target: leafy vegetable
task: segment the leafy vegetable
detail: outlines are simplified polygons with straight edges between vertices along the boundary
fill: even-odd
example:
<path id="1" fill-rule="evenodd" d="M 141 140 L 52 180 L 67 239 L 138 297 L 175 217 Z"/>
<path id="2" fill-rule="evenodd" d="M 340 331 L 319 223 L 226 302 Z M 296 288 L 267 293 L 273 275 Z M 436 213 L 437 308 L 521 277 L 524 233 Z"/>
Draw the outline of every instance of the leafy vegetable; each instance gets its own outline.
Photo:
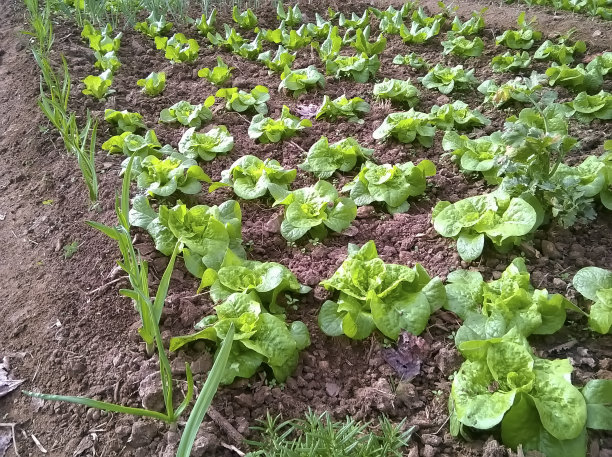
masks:
<path id="1" fill-rule="evenodd" d="M 337 232 L 341 232 L 349 226 L 356 216 L 357 208 L 354 202 L 350 198 L 339 197 L 337 191 L 333 185 L 325 181 L 320 181 L 313 186 L 299 189 L 290 193 L 284 198 L 275 202 L 274 205 L 282 204 L 286 206 L 285 215 L 280 231 L 282 236 L 289 241 L 296 241 L 309 233 L 311 237 L 321 240 L 327 236 L 327 229 Z"/>
<path id="2" fill-rule="evenodd" d="M 276 120 L 266 117 L 262 114 L 255 115 L 252 119 L 248 131 L 249 137 L 253 139 L 258 139 L 262 143 L 275 143 L 292 136 L 298 131 L 313 125 L 308 119 L 301 119 L 291 114 L 289 108 L 284 105 L 282 109 L 281 117 Z"/>
<path id="3" fill-rule="evenodd" d="M 366 54 L 368 57 L 382 53 L 386 46 L 387 40 L 381 33 L 374 42 L 370 42 L 370 27 L 368 24 L 364 29 L 358 28 L 356 31 L 356 39 L 351 45 L 355 48 L 357 52 Z"/>
<path id="4" fill-rule="evenodd" d="M 417 53 L 412 52 L 412 53 L 405 55 L 396 55 L 393 60 L 393 63 L 397 65 L 408 65 L 415 69 L 419 69 L 423 68 L 428 69 L 430 66 L 423 58 L 416 54 Z"/>
<path id="5" fill-rule="evenodd" d="M 518 78 L 509 81 L 499 86 L 494 80 L 486 80 L 478 86 L 477 90 L 485 95 L 485 103 L 490 103 L 498 108 L 513 100 L 522 103 L 531 103 L 534 94 L 541 90 L 546 79 L 546 76 L 533 71 L 529 78 Z"/>
<path id="6" fill-rule="evenodd" d="M 316 119 L 326 118 L 332 121 L 336 120 L 339 117 L 347 117 L 349 122 L 358 122 L 360 116 L 369 112 L 371 106 L 360 97 L 354 97 L 349 100 L 344 94 L 332 101 L 329 96 L 325 95 L 321 106 L 316 114 Z"/>
<path id="7" fill-rule="evenodd" d="M 143 92 L 150 96 L 154 96 L 158 95 L 163 92 L 165 88 L 166 80 L 166 76 L 165 72 L 153 72 L 146 77 L 147 78 L 137 80 L 137 85 L 142 88 Z"/>
<path id="8" fill-rule="evenodd" d="M 362 165 L 361 170 L 354 180 L 343 187 L 342 191 L 350 191 L 350 196 L 358 206 L 368 205 L 374 202 L 384 202 L 388 211 L 393 214 L 405 212 L 409 209 L 410 205 L 407 199 L 414 196 L 422 195 L 426 188 L 426 178 L 435 175 L 436 169 L 433 163 L 428 160 L 422 160 L 416 167 L 412 162 L 396 165 L 385 164 L 377 165 L 369 161 Z"/>
<path id="9" fill-rule="evenodd" d="M 532 18 L 528 23 L 525 19 L 525 12 L 521 12 L 517 20 L 519 27 L 517 30 L 507 30 L 501 35 L 496 38 L 496 45 L 502 44 L 512 49 L 520 49 L 529 50 L 533 45 L 535 40 L 540 40 L 542 35 L 541 32 L 535 30 L 532 26 L 536 21 L 536 18 Z"/>
<path id="10" fill-rule="evenodd" d="M 234 6 L 232 12 L 232 17 L 235 22 L 242 28 L 249 30 L 253 29 L 258 25 L 258 20 L 256 16 L 249 7 L 246 11 L 240 12 L 237 6 Z"/>
<path id="11" fill-rule="evenodd" d="M 590 96 L 585 92 L 579 93 L 572 102 L 568 102 L 568 106 L 571 106 L 574 111 L 573 116 L 583 123 L 589 123 L 595 119 L 609 120 L 612 119 L 612 94 L 609 93 L 602 90 L 602 91 L 595 95 Z"/>
<path id="12" fill-rule="evenodd" d="M 468 39 L 461 35 L 455 35 L 452 31 L 447 33 L 447 40 L 441 43 L 444 48 L 444 55 L 452 54 L 457 56 L 466 57 L 476 57 L 481 55 L 484 48 L 484 43 L 481 38 L 477 37 L 471 40 Z"/>
<path id="13" fill-rule="evenodd" d="M 220 46 L 225 48 L 231 51 L 234 51 L 244 44 L 246 40 L 233 28 L 231 28 L 226 24 L 224 24 L 224 38 L 217 32 L 213 33 L 209 32 L 207 35 L 207 38 L 212 45 L 216 46 Z"/>
<path id="14" fill-rule="evenodd" d="M 403 23 L 401 26 L 399 32 L 403 41 L 408 44 L 423 44 L 439 34 L 441 25 L 445 19 L 441 18 L 429 26 L 420 26 L 417 22 L 413 22 L 409 30 Z"/>
<path id="15" fill-rule="evenodd" d="M 89 40 L 89 47 L 95 51 L 106 54 L 111 51 L 119 51 L 120 43 L 122 36 L 122 32 L 118 33 L 114 38 L 111 36 L 113 29 L 111 25 L 107 24 L 103 29 L 99 30 L 95 29 L 87 20 L 80 36 Z"/>
<path id="16" fill-rule="evenodd" d="M 178 144 L 179 152 L 189 158 L 195 159 L 200 158 L 206 161 L 212 160 L 219 154 L 225 154 L 233 149 L 234 143 L 234 138 L 230 134 L 226 126 L 221 125 L 211 129 L 205 133 L 198 133 L 194 127 L 192 127 L 185 131 Z"/>
<path id="17" fill-rule="evenodd" d="M 203 68 L 198 71 L 198 76 L 206 79 L 213 84 L 219 86 L 223 85 L 226 81 L 232 77 L 232 71 L 235 67 L 228 67 L 221 57 L 217 57 L 217 66 L 212 69 L 208 68 Z"/>
<path id="18" fill-rule="evenodd" d="M 443 94 L 448 94 L 454 90 L 466 90 L 479 83 L 474 76 L 474 69 L 471 69 L 466 72 L 461 65 L 453 67 L 446 67 L 441 64 L 437 64 L 423 77 L 419 79 L 425 88 L 432 89 L 436 89 Z"/>
<path id="19" fill-rule="evenodd" d="M 215 93 L 216 97 L 225 98 L 226 100 L 226 109 L 229 111 L 243 112 L 251 110 L 264 115 L 269 111 L 266 103 L 269 99 L 269 92 L 267 88 L 258 84 L 249 93 L 242 90 L 239 91 L 238 88 L 221 88 Z"/>
<path id="20" fill-rule="evenodd" d="M 340 13 L 338 23 L 340 27 L 353 28 L 355 29 L 364 27 L 370 24 L 370 14 L 369 10 L 365 10 L 362 16 L 359 16 L 353 12 L 349 20 L 343 13 Z"/>
<path id="21" fill-rule="evenodd" d="M 118 111 L 111 109 L 105 109 L 105 113 L 104 117 L 106 121 L 116 126 L 117 132 L 120 134 L 126 132 L 134 133 L 141 129 L 146 129 L 146 125 L 144 124 L 142 115 L 135 112 L 130 112 L 126 110 Z"/>
<path id="22" fill-rule="evenodd" d="M 446 201 L 439 202 L 434 208 L 432 218 L 435 230 L 442 236 L 455 238 L 457 242 L 457 247 L 460 257 L 465 261 L 472 261 L 480 256 L 484 247 L 485 236 L 491 240 L 495 247 L 503 251 L 507 251 L 514 245 L 518 245 L 524 237 L 536 229 L 539 218 L 535 208 L 525 200 L 517 197 L 510 198 L 500 192 L 469 197 L 452 204 Z"/>
<path id="23" fill-rule="evenodd" d="M 163 197 L 168 197 L 178 190 L 185 194 L 196 194 L 200 192 L 202 188 L 201 181 L 212 183 L 210 177 L 197 165 L 196 161 L 175 155 L 161 160 L 151 155 L 143 159 L 139 165 L 140 171 L 137 175 L 137 183 L 139 188 L 146 190 L 148 194 Z"/>
<path id="24" fill-rule="evenodd" d="M 479 34 L 484 28 L 485 24 L 484 18 L 484 14 L 488 8 L 484 8 L 478 12 L 474 11 L 471 18 L 464 22 L 456 15 L 451 26 L 451 30 L 457 35 L 466 36 Z"/>
<path id="25" fill-rule="evenodd" d="M 474 343 L 463 343 L 458 348 L 467 359 L 453 379 L 449 404 L 452 434 L 457 435 L 464 426 L 485 430 L 491 429 L 501 423 L 502 442 L 511 449 L 521 445 L 524 450 L 537 450 L 548 456 L 558 455 L 585 456 L 585 426 L 587 418 L 586 402 L 579 390 L 571 384 L 572 367 L 569 360 L 545 360 L 534 356 L 525 338 L 514 328 L 501 338 L 494 338 Z"/>
<path id="26" fill-rule="evenodd" d="M 160 114 L 160 121 L 166 123 L 179 123 L 185 126 L 193 127 L 197 129 L 204 123 L 210 121 L 213 115 L 209 108 L 214 104 L 215 100 L 214 96 L 210 96 L 205 100 L 204 104 L 193 105 L 186 101 L 180 101 L 168 108 L 163 109 Z"/>
<path id="27" fill-rule="evenodd" d="M 285 22 L 289 27 L 293 27 L 297 26 L 302 23 L 302 14 L 299 8 L 298 4 L 296 4 L 292 7 L 288 6 L 286 12 L 284 8 L 283 2 L 279 0 L 276 10 L 278 19 Z"/>
<path id="28" fill-rule="evenodd" d="M 522 69 L 528 68 L 531 63 L 531 58 L 528 52 L 524 51 L 519 51 L 513 54 L 509 52 L 494 57 L 491 61 L 491 68 L 496 72 L 501 72 L 518 71 Z"/>
<path id="29" fill-rule="evenodd" d="M 143 159 L 149 155 L 153 155 L 159 158 L 163 155 L 171 155 L 175 150 L 169 145 L 162 146 L 158 140 L 154 130 L 148 130 L 144 137 L 139 135 L 127 132 L 121 135 L 119 141 L 116 140 L 112 142 L 115 147 L 121 145 L 121 150 L 115 152 L 122 152 L 128 156 L 135 156 Z M 134 166 L 135 170 L 138 167 Z"/>
<path id="30" fill-rule="evenodd" d="M 612 413 L 609 406 L 612 402 L 612 380 L 608 379 L 592 379 L 582 388 L 582 393 L 585 399 L 587 407 L 587 428 L 598 430 L 612 430 Z"/>
<path id="31" fill-rule="evenodd" d="M 151 38 L 168 34 L 173 26 L 173 22 L 167 22 L 163 15 L 157 15 L 156 12 L 152 11 L 145 21 L 136 23 L 134 27 L 136 31 L 138 31 L 146 35 Z"/>
<path id="32" fill-rule="evenodd" d="M 593 302 L 590 307 L 589 320 L 589 327 L 596 332 L 603 334 L 609 333 L 612 326 L 612 271 L 596 267 L 585 267 L 578 271 L 574 277 L 572 283 L 576 290 L 587 299 Z"/>
<path id="33" fill-rule="evenodd" d="M 332 26 L 330 22 L 325 20 L 317 13 L 315 13 L 315 22 L 306 24 L 306 28 L 309 34 L 315 39 L 324 39 L 328 34 Z M 317 42 L 315 41 L 313 44 Z"/>
<path id="34" fill-rule="evenodd" d="M 459 100 L 451 104 L 447 104 L 440 106 L 436 105 L 431 108 L 430 117 L 431 121 L 440 129 L 445 130 L 449 130 L 454 128 L 459 129 L 469 129 L 469 128 L 485 126 L 490 124 L 490 120 L 476 110 L 471 110 L 467 104 Z"/>
<path id="35" fill-rule="evenodd" d="M 119 67 L 120 69 L 121 64 L 116 55 L 116 51 L 110 51 L 103 53 L 96 51 L 94 54 L 96 61 L 94 65 L 97 68 L 103 71 L 110 70 L 113 74 Z"/>
<path id="36" fill-rule="evenodd" d="M 252 155 L 246 155 L 234 162 L 229 169 L 223 171 L 221 177 L 221 183 L 232 187 L 237 196 L 244 199 L 253 199 L 265 196 L 268 192 L 276 199 L 284 197 L 288 192 L 289 185 L 295 180 L 296 174 L 296 169 L 285 170 L 278 161 L 271 159 L 262 160 Z M 210 192 L 221 186 L 217 184 L 213 184 L 210 189 Z"/>
<path id="37" fill-rule="evenodd" d="M 348 247 L 348 257 L 330 278 L 321 282 L 326 289 L 340 292 L 336 301 L 327 300 L 322 306 L 318 318 L 320 329 L 329 336 L 339 336 L 344 334 L 353 339 L 365 339 L 377 328 L 387 337 L 395 341 L 402 330 L 418 335 L 426 328 L 430 315 L 444 304 L 446 299 L 440 278 L 431 278 L 419 263 L 413 268 L 402 265 L 384 263 L 378 256 L 374 242 L 370 241 L 359 248 L 351 243 Z"/>
<path id="38" fill-rule="evenodd" d="M 490 136 L 483 136 L 474 139 L 470 139 L 465 135 L 460 135 L 456 132 L 452 131 L 447 131 L 442 142 L 442 146 L 445 151 L 451 151 L 453 161 L 458 162 L 462 170 L 469 172 L 480 172 L 489 184 L 499 184 L 500 180 L 498 173 L 500 165 L 497 159 L 505 152 L 506 146 L 501 136 L 501 132 L 495 132 Z"/>
<path id="39" fill-rule="evenodd" d="M 199 45 L 195 39 L 187 39 L 183 33 L 176 33 L 170 38 L 158 36 L 154 38 L 157 50 L 165 50 L 165 57 L 173 62 L 193 62 L 198 57 L 199 49 Z"/>
<path id="40" fill-rule="evenodd" d="M 195 21 L 195 26 L 199 34 L 206 36 L 210 33 L 215 33 L 216 29 L 217 8 L 213 8 L 213 9 L 208 17 L 208 19 L 204 13 L 203 15 Z"/>
<path id="41" fill-rule="evenodd" d="M 94 75 L 89 75 L 82 80 L 86 88 L 81 92 L 86 95 L 91 95 L 97 99 L 101 99 L 110 94 L 116 92 L 110 88 L 113 78 L 111 70 L 109 69 L 96 76 Z"/>
<path id="42" fill-rule="evenodd" d="M 419 97 L 420 93 L 416 87 L 411 84 L 410 80 L 389 79 L 385 78 L 383 82 L 375 84 L 373 90 L 373 95 L 380 99 L 387 99 L 413 107 L 419 103 Z"/>
<path id="43" fill-rule="evenodd" d="M 357 83 L 366 83 L 372 76 L 373 78 L 380 67 L 380 62 L 377 55 L 369 57 L 364 52 L 360 55 L 354 56 L 339 56 L 332 60 L 326 60 L 326 70 L 327 74 L 335 76 L 336 78 L 345 77 L 352 77 Z"/>
<path id="44" fill-rule="evenodd" d="M 574 60 L 574 55 L 578 53 L 584 53 L 586 50 L 586 45 L 584 41 L 577 41 L 571 46 L 566 45 L 566 39 L 562 37 L 557 44 L 554 44 L 549 40 L 544 41 L 534 53 L 534 58 L 538 60 L 553 60 L 561 64 L 571 64 Z"/>
<path id="45" fill-rule="evenodd" d="M 417 112 L 412 109 L 407 112 L 400 112 L 389 114 L 378 128 L 373 133 L 374 139 L 381 140 L 385 140 L 390 137 L 394 137 L 399 141 L 403 143 L 411 143 L 416 139 L 419 143 L 425 147 L 431 147 L 433 143 L 433 139 L 436 129 L 431 120 L 428 114 Z"/>
<path id="46" fill-rule="evenodd" d="M 352 170 L 356 165 L 360 161 L 368 159 L 375 150 L 362 147 L 355 138 L 349 137 L 332 144 L 329 144 L 327 137 L 323 136 L 309 148 L 305 161 L 298 166 L 304 170 L 312 173 L 319 178 L 329 178 L 337 170 L 344 172 Z"/>
<path id="47" fill-rule="evenodd" d="M 324 88 L 325 86 L 325 77 L 317 69 L 313 64 L 308 67 L 303 69 L 292 70 L 287 67 L 284 70 L 281 75 L 281 82 L 279 86 L 279 91 L 285 89 L 293 93 L 293 95 L 296 99 L 300 95 L 317 86 Z"/>
<path id="48" fill-rule="evenodd" d="M 298 30 L 287 30 L 284 28 L 280 28 L 273 31 L 269 31 L 264 36 L 264 38 L 277 44 L 281 44 L 286 48 L 290 50 L 297 50 L 302 48 L 311 43 L 312 39 L 306 26 L 302 25 Z"/>
<path id="49" fill-rule="evenodd" d="M 337 58 L 342 47 L 343 43 L 343 39 L 339 36 L 338 32 L 338 28 L 339 27 L 335 26 L 330 28 L 326 38 L 319 46 L 317 42 L 312 43 L 313 48 L 317 49 L 321 60 L 326 63 L 329 60 L 333 60 Z"/>
<path id="50" fill-rule="evenodd" d="M 554 65 L 546 70 L 546 75 L 548 78 L 550 86 L 560 85 L 574 91 L 585 91 L 591 94 L 597 92 L 601 87 L 603 83 L 603 75 L 597 67 L 592 67 L 591 71 L 582 64 L 580 64 L 575 67 L 570 67 L 564 64 L 559 66 Z"/>
<path id="51" fill-rule="evenodd" d="M 261 62 L 272 71 L 278 73 L 282 72 L 287 67 L 291 67 L 296 56 L 296 53 L 291 53 L 285 50 L 285 49 L 281 44 L 278 48 L 276 53 L 272 59 L 271 56 L 271 51 L 267 51 L 259 54 L 257 60 Z"/>
<path id="52" fill-rule="evenodd" d="M 407 17 L 410 12 L 411 7 L 409 1 L 402 6 L 401 10 L 396 10 L 393 6 L 389 6 L 385 11 L 374 12 L 380 20 L 379 25 L 379 30 L 386 35 L 399 34 L 401 28 L 404 22 L 404 17 Z"/>

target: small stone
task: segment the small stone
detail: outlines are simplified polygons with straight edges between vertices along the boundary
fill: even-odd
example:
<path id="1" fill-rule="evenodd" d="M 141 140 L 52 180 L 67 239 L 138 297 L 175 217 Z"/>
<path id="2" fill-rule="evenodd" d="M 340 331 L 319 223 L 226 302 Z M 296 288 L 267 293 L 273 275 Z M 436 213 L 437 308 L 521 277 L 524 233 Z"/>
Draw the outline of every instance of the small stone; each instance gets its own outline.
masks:
<path id="1" fill-rule="evenodd" d="M 143 447 L 149 445 L 157 433 L 157 426 L 153 423 L 146 421 L 136 421 L 132 426 L 131 434 L 128 441 L 133 447 L 138 448 Z"/>
<path id="2" fill-rule="evenodd" d="M 359 219 L 367 218 L 371 217 L 375 214 L 375 210 L 373 206 L 367 205 L 366 206 L 362 206 L 358 207 L 357 212 L 356 218 Z"/>
<path id="3" fill-rule="evenodd" d="M 327 394 L 331 397 L 337 397 L 340 391 L 340 387 L 337 384 L 328 382 L 327 384 L 326 382 L 326 390 Z"/>
<path id="4" fill-rule="evenodd" d="M 119 438 L 124 439 L 128 438 L 131 432 L 131 427 L 127 425 L 118 425 L 115 429 L 115 433 Z"/>
<path id="5" fill-rule="evenodd" d="M 596 30 L 592 33 L 592 37 L 598 37 L 602 35 L 602 34 L 601 30 Z"/>
<path id="6" fill-rule="evenodd" d="M 483 457 L 506 457 L 506 451 L 505 446 L 500 445 L 495 439 L 491 438 L 484 444 L 483 451 Z"/>
<path id="7" fill-rule="evenodd" d="M 423 449 L 422 453 L 421 454 L 422 457 L 433 457 L 437 454 L 437 450 L 435 448 L 428 444 L 426 444 Z"/>
<path id="8" fill-rule="evenodd" d="M 264 224 L 264 228 L 267 232 L 272 233 L 279 233 L 283 218 L 283 213 L 279 213 L 275 215 Z"/>
<path id="9" fill-rule="evenodd" d="M 141 398 L 143 406 L 147 409 L 160 412 L 164 410 L 165 406 L 162 387 L 159 372 L 154 372 L 143 379 L 139 386 L 139 394 Z"/>
<path id="10" fill-rule="evenodd" d="M 542 253 L 547 257 L 551 259 L 557 259 L 561 257 L 561 255 L 557 248 L 556 248 L 555 244 L 550 241 L 546 240 L 542 240 Z"/>
<path id="11" fill-rule="evenodd" d="M 439 446 L 443 442 L 442 438 L 436 435 L 432 434 L 423 434 L 421 438 L 424 444 L 428 444 L 432 446 Z"/>
<path id="12" fill-rule="evenodd" d="M 214 434 L 208 433 L 204 433 L 197 437 L 193 445 L 191 453 L 192 457 L 203 457 L 210 454 L 211 452 L 215 450 L 218 439 Z"/>
<path id="13" fill-rule="evenodd" d="M 209 352 L 203 352 L 191 365 L 191 369 L 194 374 L 203 374 L 208 372 L 212 367 L 212 358 Z"/>
<path id="14" fill-rule="evenodd" d="M 438 105 L 442 105 L 450 103 L 450 101 L 451 101 L 449 97 L 445 95 L 441 95 L 436 98 L 436 102 Z"/>
<path id="15" fill-rule="evenodd" d="M 559 278 L 554 278 L 553 281 L 553 286 L 558 289 L 563 290 L 567 289 L 567 283 L 561 279 Z"/>

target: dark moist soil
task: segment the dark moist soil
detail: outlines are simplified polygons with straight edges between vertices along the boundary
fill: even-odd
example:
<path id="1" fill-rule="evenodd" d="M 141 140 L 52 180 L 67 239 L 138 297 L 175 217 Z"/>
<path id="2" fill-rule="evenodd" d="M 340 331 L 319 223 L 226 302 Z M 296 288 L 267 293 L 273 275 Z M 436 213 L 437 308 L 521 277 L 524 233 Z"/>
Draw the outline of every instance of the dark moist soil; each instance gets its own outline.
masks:
<path id="1" fill-rule="evenodd" d="M 538 230 L 533 240 L 505 255 L 488 249 L 474 266 L 460 261 L 453 243 L 435 234 L 430 221 L 431 208 L 440 200 L 456 200 L 485 191 L 485 183 L 465 177 L 443 154 L 440 131 L 432 147 L 373 142 L 371 134 L 389 112 L 402 109 L 371 99 L 373 83 L 359 84 L 328 78 L 326 90 L 304 94 L 297 100 L 275 91 L 280 79 L 260 65 L 221 51 L 224 61 L 237 68 L 231 85 L 247 90 L 260 83 L 271 89 L 270 115 L 277 118 L 283 105 L 320 104 L 324 94 L 364 97 L 373 107 L 362 124 L 318 121 L 291 141 L 263 146 L 247 138 L 250 116 L 216 110 L 212 125 L 226 125 L 237 141 L 233 151 L 202 166 L 214 178 L 245 153 L 278 160 L 286 167 L 296 167 L 312 144 L 324 134 L 333 142 L 351 135 L 370 148 L 379 164 L 432 159 L 439 170 L 423 198 L 415 200 L 407 214 L 389 215 L 374 207 L 362 208 L 351 228 L 318 244 L 309 242 L 290 247 L 278 232 L 281 210 L 263 201 L 240 201 L 243 214 L 243 239 L 253 260 L 282 262 L 304 283 L 314 288 L 287 317 L 304 321 L 310 329 L 313 344 L 301 354 L 298 369 L 282 386 L 267 381 L 265 372 L 220 389 L 212 406 L 244 437 L 256 437 L 248 428 L 269 413 L 299 418 L 306 409 L 369 420 L 384 414 L 418 427 L 407 456 L 505 456 L 509 452 L 486 434 L 469 444 L 449 436 L 447 404 L 451 375 L 462 363 L 451 338 L 459 323 L 452 313 L 437 311 L 422 336 L 431 348 L 419 375 L 410 382 L 401 381 L 383 358 L 383 340 L 375 336 L 360 342 L 324 336 L 317 327 L 318 308 L 328 294 L 316 284 L 330 276 L 346 257 L 346 245 L 374 240 L 384 261 L 412 265 L 419 262 L 433 275 L 444 277 L 454 269 L 471 266 L 482 272 L 486 279 L 497 278 L 514 256 L 525 255 L 534 286 L 576 297 L 567 280 L 584 265 L 612 268 L 612 215 L 604 210 L 592 224 L 566 229 L 551 225 Z M 120 186 L 120 157 L 97 154 L 102 205 L 96 212 L 88 210 L 87 193 L 74 158 L 66 156 L 61 140 L 36 107 L 39 77 L 23 36 L 24 10 L 12 2 L 5 7 L 6 19 L 0 25 L 0 148 L 3 170 L 0 174 L 1 307 L 4 325 L 0 329 L 0 356 L 10 357 L 13 377 L 25 380 L 25 389 L 84 396 L 134 406 L 159 404 L 156 359 L 147 359 L 136 331 L 138 319 L 129 300 L 118 297 L 117 290 L 127 284 L 115 266 L 119 253 L 114 243 L 83 223 L 89 219 L 114 224 L 114 194 Z M 216 65 L 217 50 L 207 48 L 193 30 L 184 30 L 203 45 L 196 63 L 171 65 L 145 36 L 126 30 L 118 56 L 123 64 L 112 83 L 116 93 L 103 103 L 81 95 L 82 79 L 93 71 L 94 54 L 80 39 L 80 30 L 60 21 L 55 29 L 54 59 L 65 54 L 74 83 L 71 106 L 82 117 L 88 108 L 101 120 L 106 107 L 140 112 L 162 142 L 176 146 L 184 129 L 158 124 L 159 111 L 178 101 L 201 102 L 217 88 L 197 76 L 197 69 Z M 17 422 L 17 442 L 21 455 L 39 455 L 32 434 L 52 456 L 173 456 L 178 437 L 164 425 L 62 403 L 41 403 L 14 392 L 0 400 L 0 422 Z M 465 17 L 487 5 L 484 56 L 465 60 L 441 56 L 441 36 L 422 46 L 407 46 L 397 37 L 390 37 L 377 77 L 411 78 L 421 91 L 420 111 L 460 98 L 492 119 L 491 125 L 470 135 L 488 134 L 502 127 L 507 113 L 480 106 L 483 98 L 476 90 L 444 96 L 425 89 L 415 80 L 425 72 L 390 63 L 395 54 L 416 51 L 429 61 L 475 68 L 477 79 L 508 80 L 512 75 L 491 73 L 488 62 L 503 50 L 494 47 L 494 35 L 513 25 L 522 7 L 464 1 L 458 11 Z M 531 339 L 539 356 L 572 359 L 577 386 L 595 378 L 612 378 L 612 342 L 609 336 L 593 336 L 580 316 L 570 315 L 566 326 L 555 335 Z M 163 338 L 190 332 L 194 323 L 212 310 L 207 294 L 195 295 L 198 282 L 180 264 L 175 271 L 162 321 Z M 576 36 L 589 42 L 585 60 L 611 47 L 612 28 L 609 22 L 532 7 L 527 15 L 538 15 L 541 30 L 550 37 L 576 27 Z M 246 448 L 229 435 L 227 423 L 206 417 L 193 455 L 234 455 L 223 444 Z M 201 385 L 212 359 L 202 343 L 170 355 L 176 377 L 184 378 L 184 361 L 192 362 L 197 385 Z M 609 126 L 595 121 L 590 125 L 572 124 L 572 133 L 583 141 L 575 158 L 600 152 Z M 143 231 L 134 235 L 140 252 L 151 264 L 151 283 L 156 285 L 167 263 Z M 152 99 L 140 93 L 135 82 L 153 71 L 165 71 L 169 82 L 163 95 Z M 611 435 L 591 433 L 589 445 L 591 457 L 612 455 Z M 313 64 L 324 71 L 317 55 L 307 48 L 300 51 L 294 68 Z M 228 190 L 198 196 L 197 203 L 218 204 L 233 195 Z M 271 10 L 258 12 L 262 25 L 274 28 L 277 20 Z M 344 12 L 364 10 L 366 3 L 331 3 Z M 299 170 L 294 188 L 314 184 L 313 177 Z M 300 5 L 308 20 L 326 6 Z M 74 255 L 65 259 L 63 247 L 75 241 L 79 247 Z M 105 141 L 113 132 L 101 121 L 98 139 Z M 355 174 L 331 178 L 339 188 Z M 533 68 L 543 72 L 546 64 L 534 63 Z M 422 2 L 437 12 L 434 0 Z M 560 89 L 561 100 L 572 96 Z M 226 11 L 219 19 L 230 21 Z"/>

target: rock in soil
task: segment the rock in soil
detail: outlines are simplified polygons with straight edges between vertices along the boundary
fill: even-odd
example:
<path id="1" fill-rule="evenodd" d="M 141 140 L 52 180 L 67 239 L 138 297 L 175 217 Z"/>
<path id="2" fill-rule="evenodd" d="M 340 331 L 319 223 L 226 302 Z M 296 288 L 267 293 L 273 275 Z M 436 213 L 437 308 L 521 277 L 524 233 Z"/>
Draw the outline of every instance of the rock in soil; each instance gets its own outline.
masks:
<path id="1" fill-rule="evenodd" d="M 155 411 L 163 411 L 165 406 L 160 376 L 158 372 L 154 372 L 143 379 L 139 386 L 139 393 L 144 408 Z"/>
<path id="2" fill-rule="evenodd" d="M 146 421 L 136 421 L 132 426 L 132 431 L 129 440 L 129 442 L 133 447 L 138 448 L 146 446 L 150 444 L 157 434 L 157 427 L 154 423 Z"/>

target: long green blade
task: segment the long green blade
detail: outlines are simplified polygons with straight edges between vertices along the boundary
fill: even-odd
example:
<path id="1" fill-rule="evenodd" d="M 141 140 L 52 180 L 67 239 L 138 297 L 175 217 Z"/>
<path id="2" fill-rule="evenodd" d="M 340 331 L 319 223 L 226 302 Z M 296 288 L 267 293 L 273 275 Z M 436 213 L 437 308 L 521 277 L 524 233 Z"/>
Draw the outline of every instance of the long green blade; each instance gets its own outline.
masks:
<path id="1" fill-rule="evenodd" d="M 182 436 L 176 456 L 179 457 L 189 457 L 198 430 L 217 390 L 222 375 L 225 369 L 232 345 L 234 333 L 233 323 L 229 329 L 216 359 L 200 394 L 189 417 Z"/>

